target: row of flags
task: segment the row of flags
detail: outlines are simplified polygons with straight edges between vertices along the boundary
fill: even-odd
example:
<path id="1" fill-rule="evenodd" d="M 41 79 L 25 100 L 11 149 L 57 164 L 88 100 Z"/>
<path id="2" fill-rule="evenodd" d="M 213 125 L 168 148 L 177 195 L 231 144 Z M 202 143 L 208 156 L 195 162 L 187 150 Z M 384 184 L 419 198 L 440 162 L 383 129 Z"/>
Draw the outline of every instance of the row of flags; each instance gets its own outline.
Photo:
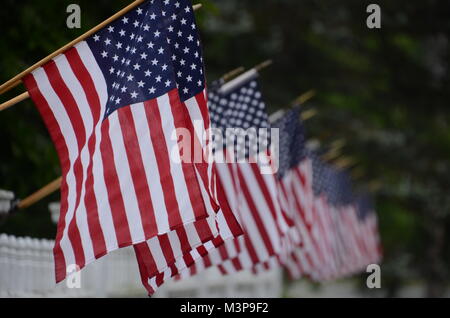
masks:
<path id="1" fill-rule="evenodd" d="M 46 125 L 57 150 L 62 170 L 61 210 L 54 250 L 56 282 L 66 279 L 68 265 L 76 264 L 80 268 L 119 248 L 133 245 L 144 287 L 151 294 L 169 278 L 182 279 L 215 265 L 224 275 L 251 269 L 255 274 L 280 266 L 284 267 L 293 279 L 308 277 L 317 281 L 332 279 L 360 271 L 367 264 L 378 262 L 381 256 L 376 217 L 372 203 L 366 194 L 353 194 L 349 176 L 321 161 L 319 155 L 305 146 L 305 134 L 298 106 L 272 118 L 268 116 L 256 70 L 251 70 L 228 82 L 216 81 L 206 89 L 202 51 L 191 3 L 187 0 L 149 0 L 29 74 L 23 80 Z"/>

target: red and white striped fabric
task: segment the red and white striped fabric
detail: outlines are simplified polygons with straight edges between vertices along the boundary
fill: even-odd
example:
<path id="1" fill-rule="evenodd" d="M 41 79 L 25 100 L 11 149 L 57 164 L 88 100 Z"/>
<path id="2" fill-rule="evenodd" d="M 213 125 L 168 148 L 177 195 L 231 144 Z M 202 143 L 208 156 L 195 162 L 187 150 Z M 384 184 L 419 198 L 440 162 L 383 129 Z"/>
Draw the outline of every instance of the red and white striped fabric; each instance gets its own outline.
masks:
<path id="1" fill-rule="evenodd" d="M 186 126 L 183 110 L 176 96 L 176 92 L 172 91 L 156 100 L 138 104 L 120 110 L 103 120 L 107 95 L 105 83 L 100 80 L 101 74 L 87 45 L 83 41 L 64 54 L 40 68 L 24 79 L 25 84 L 45 121 L 57 149 L 63 171 L 61 215 L 55 247 L 56 274 L 58 282 L 65 278 L 67 265 L 76 264 L 81 268 L 94 260 L 115 249 L 140 242 L 207 216 L 206 211 L 193 165 L 183 163 L 178 165 L 169 159 L 169 153 L 178 146 L 171 136 L 176 127 Z"/>
<path id="2" fill-rule="evenodd" d="M 195 162 L 197 172 L 201 181 L 202 192 L 208 210 L 210 225 L 217 225 L 218 232 L 206 232 L 204 226 L 193 227 L 187 226 L 171 233 L 163 240 L 159 237 L 134 246 L 140 271 L 141 279 L 149 294 L 153 294 L 166 280 L 181 273 L 186 269 L 191 267 L 192 272 L 195 263 L 210 251 L 219 247 L 227 240 L 238 237 L 242 234 L 242 230 L 236 218 L 231 210 L 225 197 L 221 185 L 217 183 L 215 163 L 211 160 L 211 148 L 209 132 L 210 122 L 205 95 L 202 99 L 194 98 L 188 100 L 183 104 L 190 117 L 191 124 L 188 128 L 187 135 L 183 138 L 191 138 L 192 147 L 191 156 L 192 162 Z M 185 242 L 189 237 L 195 237 L 189 242 Z M 216 211 L 219 206 L 220 210 Z"/>
<path id="3" fill-rule="evenodd" d="M 73 264 L 81 268 L 112 250 L 145 241 L 189 225 L 199 231 L 212 231 L 215 226 L 211 220 L 204 220 L 208 215 L 203 192 L 199 182 L 201 174 L 193 164 L 181 160 L 183 153 L 178 141 L 179 131 L 189 127 L 189 116 L 182 102 L 191 97 L 201 99 L 204 95 L 204 78 L 191 4 L 186 0 L 174 1 L 148 1 L 39 68 L 24 78 L 25 85 L 43 118 L 57 149 L 62 169 L 61 211 L 54 251 L 57 283 L 66 277 L 66 268 Z M 179 40 L 192 48 L 192 53 L 186 56 L 195 69 L 191 74 L 195 80 L 190 86 L 185 78 L 177 78 L 177 72 L 185 71 L 182 66 L 170 62 L 173 48 L 166 40 L 172 36 L 163 16 L 168 12 L 183 19 L 190 25 L 177 25 L 178 29 L 188 28 L 191 36 Z M 155 44 L 160 50 L 149 50 Z"/>

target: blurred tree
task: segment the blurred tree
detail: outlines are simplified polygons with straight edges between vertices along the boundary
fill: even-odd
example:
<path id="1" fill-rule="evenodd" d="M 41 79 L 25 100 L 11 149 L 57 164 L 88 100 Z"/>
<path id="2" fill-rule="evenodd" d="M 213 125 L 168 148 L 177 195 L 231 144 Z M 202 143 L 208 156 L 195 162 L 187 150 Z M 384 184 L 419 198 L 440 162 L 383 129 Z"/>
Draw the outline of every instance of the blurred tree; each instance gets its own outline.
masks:
<path id="1" fill-rule="evenodd" d="M 376 192 L 385 256 L 383 268 L 384 286 L 393 297 L 404 285 L 414 280 L 426 282 L 428 296 L 443 296 L 448 283 L 448 268 L 450 264 L 450 195 L 450 136 L 448 107 L 449 95 L 449 60 L 450 6 L 445 0 L 403 1 L 377 1 L 382 10 L 382 29 L 368 29 L 366 23 L 368 2 L 359 0 L 338 1 L 334 0 L 258 0 L 201 0 L 205 7 L 197 13 L 201 26 L 208 80 L 212 80 L 239 65 L 250 67 L 268 58 L 273 58 L 276 64 L 264 72 L 262 77 L 265 96 L 272 111 L 285 106 L 299 94 L 311 88 L 319 91 L 314 103 L 320 115 L 307 123 L 309 135 L 319 139 L 325 146 L 335 139 L 344 138 L 347 142 L 345 153 L 355 157 L 366 174 L 359 182 L 382 184 Z M 0 18 L 2 37 L 0 44 L 0 72 L 5 80 L 107 17 L 124 5 L 123 1 L 78 1 L 82 11 L 82 29 L 69 30 L 65 26 L 66 17 L 65 8 L 71 1 L 52 0 L 41 2 L 4 0 Z M 13 189 L 22 197 L 59 175 L 58 160 L 45 128 L 32 104 L 28 101 L 0 114 L 0 188 Z M 53 237 L 54 233 L 46 206 L 48 200 L 12 217 L 0 228 L 0 232 L 37 236 Z M 24 88 L 19 88 L 1 98 L 13 97 Z"/>

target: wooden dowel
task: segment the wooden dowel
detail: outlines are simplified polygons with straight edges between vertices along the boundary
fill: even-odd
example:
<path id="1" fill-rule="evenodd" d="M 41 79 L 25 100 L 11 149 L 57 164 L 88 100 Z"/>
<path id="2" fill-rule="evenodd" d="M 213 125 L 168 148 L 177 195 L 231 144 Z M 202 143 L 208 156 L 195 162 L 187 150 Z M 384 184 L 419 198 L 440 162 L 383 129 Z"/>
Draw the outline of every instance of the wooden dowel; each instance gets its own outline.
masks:
<path id="1" fill-rule="evenodd" d="M 21 94 L 6 102 L 2 104 L 0 104 L 0 111 L 2 111 L 24 100 L 29 98 L 30 97 L 28 92 L 25 92 Z"/>
<path id="2" fill-rule="evenodd" d="M 318 114 L 317 110 L 313 109 L 309 109 L 301 113 L 300 116 L 302 120 L 302 121 L 306 121 L 312 118 Z"/>
<path id="3" fill-rule="evenodd" d="M 273 64 L 273 61 L 271 60 L 267 60 L 257 65 L 252 69 L 254 69 L 259 72 L 260 71 L 266 68 L 272 64 Z"/>
<path id="4" fill-rule="evenodd" d="M 39 67 L 43 65 L 58 55 L 64 52 L 76 44 L 84 40 L 95 33 L 115 20 L 130 11 L 137 6 L 143 3 L 146 0 L 136 0 L 112 16 L 88 31 L 82 35 L 75 39 L 41 60 L 30 67 L 24 71 L 18 74 L 6 82 L 0 85 L 0 95 L 18 85 L 23 77 L 30 73 Z M 197 4 L 193 6 L 194 11 L 199 9 L 203 5 Z"/>
<path id="5" fill-rule="evenodd" d="M 314 90 L 310 90 L 305 93 L 304 93 L 295 99 L 291 104 L 292 107 L 299 105 L 301 105 L 305 103 L 311 99 L 316 95 L 316 91 Z"/>
<path id="6" fill-rule="evenodd" d="M 59 178 L 53 181 L 39 190 L 34 193 L 26 198 L 20 201 L 17 205 L 18 209 L 24 209 L 34 204 L 47 196 L 51 194 L 60 188 L 62 179 L 60 176 Z"/>
<path id="7" fill-rule="evenodd" d="M 341 169 L 347 169 L 353 166 L 357 163 L 355 159 L 348 157 L 344 157 L 342 158 L 341 158 L 335 162 L 334 163 L 335 166 Z"/>
<path id="8" fill-rule="evenodd" d="M 239 67 L 225 74 L 221 77 L 222 80 L 226 82 L 237 76 L 245 71 L 245 68 L 242 66 Z"/>

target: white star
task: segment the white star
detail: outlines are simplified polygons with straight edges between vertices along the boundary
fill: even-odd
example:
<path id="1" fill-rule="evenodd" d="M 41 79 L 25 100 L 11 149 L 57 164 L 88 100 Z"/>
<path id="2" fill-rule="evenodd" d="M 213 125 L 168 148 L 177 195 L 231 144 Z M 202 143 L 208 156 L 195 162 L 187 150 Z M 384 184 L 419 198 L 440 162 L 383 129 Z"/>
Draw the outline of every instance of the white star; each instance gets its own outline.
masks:
<path id="1" fill-rule="evenodd" d="M 134 77 L 132 74 L 130 74 L 127 76 L 127 80 L 129 81 L 132 81 Z"/>
<path id="2" fill-rule="evenodd" d="M 166 71 L 168 67 L 165 63 L 162 67 L 162 70 L 165 71 Z"/>
<path id="3" fill-rule="evenodd" d="M 169 32 L 173 32 L 174 29 L 173 26 L 169 26 L 168 29 Z"/>
<path id="4" fill-rule="evenodd" d="M 140 65 L 137 63 L 134 65 L 133 66 L 134 70 L 139 70 L 140 69 Z"/>
<path id="5" fill-rule="evenodd" d="M 171 16 L 172 18 L 172 20 L 176 20 L 177 16 L 175 13 Z"/>
<path id="6" fill-rule="evenodd" d="M 170 79 L 169 81 L 168 79 L 165 83 L 166 87 L 169 87 L 171 83 Z"/>
<path id="7" fill-rule="evenodd" d="M 189 90 L 188 88 L 184 88 L 183 91 L 184 94 L 188 94 Z"/>
<path id="8" fill-rule="evenodd" d="M 113 59 L 115 62 L 120 58 L 116 55 L 114 55 L 113 58 Z"/>
<path id="9" fill-rule="evenodd" d="M 186 14 L 187 13 L 190 12 L 190 8 L 188 5 L 185 9 Z"/>
<path id="10" fill-rule="evenodd" d="M 106 58 L 108 55 L 109 54 L 105 51 L 104 50 L 101 54 L 103 58 Z"/>
<path id="11" fill-rule="evenodd" d="M 133 24 L 135 26 L 133 27 L 138 27 L 139 25 L 139 23 L 136 19 Z"/>
<path id="12" fill-rule="evenodd" d="M 190 75 L 186 78 L 187 82 L 191 82 L 192 80 L 192 75 L 191 77 Z"/>
<path id="13" fill-rule="evenodd" d="M 151 75 L 151 71 L 150 70 L 146 70 L 145 72 L 145 76 L 148 77 Z"/>
<path id="14" fill-rule="evenodd" d="M 156 82 L 161 82 L 161 78 L 162 80 L 161 76 L 158 76 L 154 79 L 156 79 Z"/>
<path id="15" fill-rule="evenodd" d="M 181 21 L 182 26 L 183 25 L 186 25 L 186 21 L 187 23 L 186 19 L 183 18 Z"/>
<path id="16" fill-rule="evenodd" d="M 161 36 L 160 35 L 160 31 L 156 31 L 155 33 L 154 31 L 154 36 L 157 37 Z"/>
<path id="17" fill-rule="evenodd" d="M 119 104 L 121 100 L 119 97 L 116 99 L 116 104 Z"/>
<path id="18" fill-rule="evenodd" d="M 177 33 L 178 37 L 182 37 L 182 32 L 180 31 Z"/>
<path id="19" fill-rule="evenodd" d="M 169 0 L 164 0 L 164 4 L 167 5 L 169 4 Z"/>
<path id="20" fill-rule="evenodd" d="M 133 40 L 135 36 L 135 34 L 133 33 L 130 35 L 130 39 Z"/>
<path id="21" fill-rule="evenodd" d="M 166 11 L 162 11 L 162 16 L 166 16 Z"/>
<path id="22" fill-rule="evenodd" d="M 177 43 L 175 43 L 174 46 L 177 50 L 179 48 L 179 44 Z"/>
<path id="23" fill-rule="evenodd" d="M 202 81 L 200 80 L 197 82 L 198 86 L 202 86 Z"/>
<path id="24" fill-rule="evenodd" d="M 158 60 L 156 58 L 151 61 L 152 63 L 152 65 L 157 65 L 158 64 Z"/>
<path id="25" fill-rule="evenodd" d="M 183 58 L 180 62 L 180 65 L 184 66 L 185 65 L 185 61 Z"/>
<path id="26" fill-rule="evenodd" d="M 151 19 L 154 20 L 155 20 L 156 16 L 153 12 L 150 16 Z"/>
<path id="27" fill-rule="evenodd" d="M 190 49 L 187 47 L 185 47 L 183 51 L 184 51 L 185 54 L 189 53 Z"/>
<path id="28" fill-rule="evenodd" d="M 141 15 L 143 10 L 140 8 L 138 8 L 137 11 L 138 15 Z"/>
<path id="29" fill-rule="evenodd" d="M 126 92 L 127 88 L 128 87 L 122 86 L 121 91 L 122 93 Z"/>
<path id="30" fill-rule="evenodd" d="M 161 47 L 158 51 L 159 54 L 163 54 L 164 53 L 164 49 Z"/>
<path id="31" fill-rule="evenodd" d="M 149 93 L 151 94 L 154 94 L 156 90 L 154 87 L 152 87 L 149 89 Z"/>
<path id="32" fill-rule="evenodd" d="M 126 17 L 125 16 L 122 20 L 123 23 L 126 24 L 128 23 L 128 18 Z"/>
<path id="33" fill-rule="evenodd" d="M 149 31 L 149 29 L 150 27 L 146 24 L 143 29 L 145 30 L 143 31 Z"/>
<path id="34" fill-rule="evenodd" d="M 188 41 L 191 42 L 193 41 L 193 36 L 191 35 L 188 36 Z"/>
<path id="35" fill-rule="evenodd" d="M 182 77 L 182 73 L 180 70 L 177 74 L 178 77 Z"/>
<path id="36" fill-rule="evenodd" d="M 172 56 L 172 61 L 176 61 L 176 57 L 177 58 L 175 54 L 173 55 Z"/>
<path id="37" fill-rule="evenodd" d="M 110 74 L 114 73 L 115 70 L 114 67 L 111 67 L 109 71 L 110 71 Z"/>
<path id="38" fill-rule="evenodd" d="M 104 42 L 106 45 L 110 45 L 111 44 L 111 40 L 107 38 Z"/>
<path id="39" fill-rule="evenodd" d="M 126 33 L 123 29 L 119 31 L 120 36 L 125 36 Z"/>
<path id="40" fill-rule="evenodd" d="M 98 42 L 100 38 L 98 35 L 96 35 L 93 37 L 95 42 Z"/>
<path id="41" fill-rule="evenodd" d="M 150 43 L 147 43 L 148 48 L 152 48 L 153 49 L 154 48 L 154 44 L 152 42 L 148 42 Z"/>
<path id="42" fill-rule="evenodd" d="M 131 50 L 131 54 L 132 54 L 136 53 L 136 49 L 134 46 Z"/>
<path id="43" fill-rule="evenodd" d="M 191 26 L 192 29 L 194 30 L 196 28 L 195 23 L 192 23 Z"/>
<path id="44" fill-rule="evenodd" d="M 178 2 L 176 2 L 175 5 L 176 8 L 179 8 L 180 7 L 180 3 Z"/>
<path id="45" fill-rule="evenodd" d="M 137 39 L 137 42 L 142 42 L 143 37 L 141 36 L 140 35 Z"/>
<path id="46" fill-rule="evenodd" d="M 110 26 L 109 25 L 108 30 L 111 34 L 114 30 L 114 27 L 113 26 Z"/>
<path id="47" fill-rule="evenodd" d="M 193 63 L 191 66 L 191 69 L 194 70 L 195 70 L 197 66 L 195 66 L 197 65 Z"/>
<path id="48" fill-rule="evenodd" d="M 138 84 L 138 87 L 144 87 L 144 84 L 146 84 L 142 81 L 140 81 L 136 84 Z"/>
<path id="49" fill-rule="evenodd" d="M 131 98 L 137 98 L 138 94 L 134 91 L 130 94 L 131 96 Z"/>
<path id="50" fill-rule="evenodd" d="M 119 41 L 116 45 L 117 49 L 121 49 L 122 47 L 122 43 L 120 42 Z"/>
<path id="51" fill-rule="evenodd" d="M 147 58 L 147 54 L 145 52 L 140 55 L 142 60 L 143 58 L 145 60 Z"/>

